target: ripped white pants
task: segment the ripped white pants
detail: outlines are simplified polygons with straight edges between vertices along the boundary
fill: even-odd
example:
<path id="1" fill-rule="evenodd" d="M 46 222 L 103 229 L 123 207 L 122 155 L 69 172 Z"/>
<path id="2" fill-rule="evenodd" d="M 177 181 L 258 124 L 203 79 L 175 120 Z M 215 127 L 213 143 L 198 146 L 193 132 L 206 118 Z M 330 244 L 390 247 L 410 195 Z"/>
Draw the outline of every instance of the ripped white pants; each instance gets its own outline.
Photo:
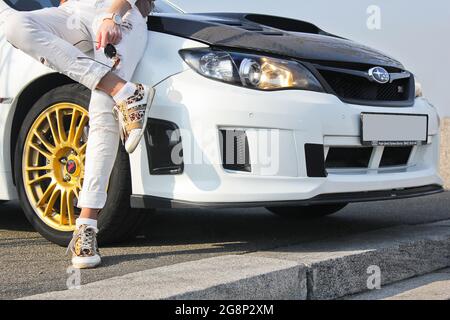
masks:
<path id="1" fill-rule="evenodd" d="M 95 50 L 95 38 L 102 19 L 98 16 L 107 10 L 112 4 L 112 0 L 70 0 L 59 7 L 49 8 L 28 12 L 17 12 L 11 15 L 6 22 L 5 32 L 8 41 L 17 48 L 57 71 L 64 74 L 92 90 L 92 94 L 89 109 L 89 136 L 86 154 L 85 173 L 83 186 L 77 205 L 81 208 L 102 209 L 106 203 L 109 178 L 113 168 L 117 153 L 120 138 L 118 124 L 113 114 L 114 100 L 108 95 L 96 89 L 99 82 L 111 69 L 113 62 L 105 56 L 103 49 Z M 133 6 L 123 17 L 122 38 L 121 42 L 115 46 L 121 61 L 114 72 L 126 81 L 130 80 L 145 50 L 147 41 L 147 32 L 146 20 L 142 16 L 137 7 Z M 93 50 L 95 62 L 86 53 Z"/>

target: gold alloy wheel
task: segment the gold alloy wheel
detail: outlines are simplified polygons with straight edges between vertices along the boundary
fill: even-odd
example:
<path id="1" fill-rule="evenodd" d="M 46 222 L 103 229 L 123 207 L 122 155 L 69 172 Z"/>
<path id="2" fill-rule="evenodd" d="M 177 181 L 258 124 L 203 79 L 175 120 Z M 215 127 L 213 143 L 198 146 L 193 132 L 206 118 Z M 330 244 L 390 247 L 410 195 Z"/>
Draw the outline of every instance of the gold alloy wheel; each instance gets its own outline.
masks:
<path id="1" fill-rule="evenodd" d="M 22 171 L 24 186 L 29 202 L 41 220 L 55 230 L 68 232 L 75 230 L 75 220 L 80 211 L 76 207 L 84 176 L 84 167 L 88 128 L 88 112 L 79 105 L 71 103 L 58 103 L 47 108 L 34 122 L 26 138 L 23 152 Z"/>

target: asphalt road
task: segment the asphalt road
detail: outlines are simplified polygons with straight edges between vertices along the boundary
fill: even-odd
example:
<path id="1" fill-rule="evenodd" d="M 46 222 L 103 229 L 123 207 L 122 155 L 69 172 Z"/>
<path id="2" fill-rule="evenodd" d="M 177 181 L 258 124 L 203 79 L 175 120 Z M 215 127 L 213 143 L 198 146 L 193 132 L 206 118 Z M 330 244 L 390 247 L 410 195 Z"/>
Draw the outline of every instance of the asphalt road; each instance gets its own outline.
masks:
<path id="1" fill-rule="evenodd" d="M 450 192 L 424 198 L 370 203 L 352 204 L 336 215 L 312 221 L 287 221 L 273 215 L 264 209 L 228 210 L 186 210 L 160 211 L 142 228 L 142 232 L 133 241 L 117 246 L 102 248 L 103 264 L 100 269 L 82 271 L 82 282 L 86 283 L 151 268 L 226 254 L 239 254 L 268 249 L 305 242 L 311 242 L 344 235 L 361 233 L 372 230 L 405 224 L 418 224 L 450 219 Z M 17 203 L 0 204 L 0 299 L 11 299 L 49 291 L 66 289 L 67 271 L 69 264 L 69 256 L 65 256 L 65 249 L 49 243 L 34 232 L 24 217 Z"/>

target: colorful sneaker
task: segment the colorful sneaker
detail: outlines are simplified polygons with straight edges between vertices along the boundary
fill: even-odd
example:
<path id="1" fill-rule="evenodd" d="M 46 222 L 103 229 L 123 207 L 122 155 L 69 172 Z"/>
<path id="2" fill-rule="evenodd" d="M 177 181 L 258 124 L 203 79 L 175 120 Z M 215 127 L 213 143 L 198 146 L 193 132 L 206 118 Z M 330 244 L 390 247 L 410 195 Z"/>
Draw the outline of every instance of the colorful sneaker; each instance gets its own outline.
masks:
<path id="1" fill-rule="evenodd" d="M 97 243 L 96 235 L 98 231 L 98 229 L 92 226 L 85 225 L 81 225 L 75 232 L 67 250 L 72 252 L 72 264 L 74 268 L 82 269 L 93 268 L 97 266 L 101 263 L 101 259 Z"/>
<path id="2" fill-rule="evenodd" d="M 155 94 L 155 89 L 140 84 L 136 84 L 136 90 L 134 94 L 114 107 L 113 111 L 117 120 L 119 121 L 120 133 L 121 138 L 127 152 L 131 154 L 135 151 L 144 133 L 145 128 L 147 124 L 148 117 Z"/>

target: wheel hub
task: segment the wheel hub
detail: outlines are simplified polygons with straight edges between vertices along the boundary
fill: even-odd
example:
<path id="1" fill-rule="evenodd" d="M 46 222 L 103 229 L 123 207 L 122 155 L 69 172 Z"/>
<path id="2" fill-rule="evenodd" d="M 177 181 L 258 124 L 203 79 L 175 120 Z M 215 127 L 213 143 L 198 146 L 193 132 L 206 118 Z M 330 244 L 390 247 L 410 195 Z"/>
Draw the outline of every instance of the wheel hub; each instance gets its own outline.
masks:
<path id="1" fill-rule="evenodd" d="M 69 160 L 66 165 L 65 168 L 68 173 L 68 174 L 73 175 L 78 169 L 77 165 L 75 161 L 76 160 Z"/>

